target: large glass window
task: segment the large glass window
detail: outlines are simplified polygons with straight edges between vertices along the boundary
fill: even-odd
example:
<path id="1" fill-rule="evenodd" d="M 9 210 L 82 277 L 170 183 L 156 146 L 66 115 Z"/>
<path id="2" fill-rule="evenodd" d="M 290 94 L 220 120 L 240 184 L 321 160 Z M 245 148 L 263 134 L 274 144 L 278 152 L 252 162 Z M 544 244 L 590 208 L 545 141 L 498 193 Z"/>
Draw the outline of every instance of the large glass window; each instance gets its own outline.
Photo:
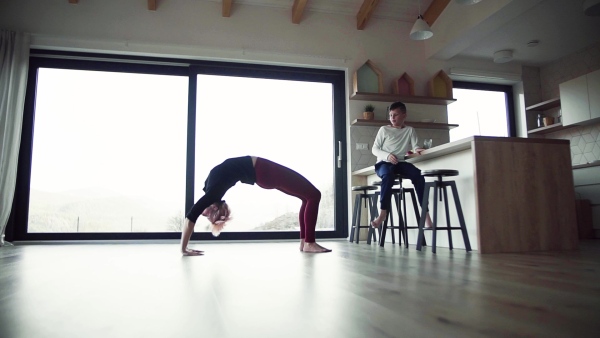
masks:
<path id="1" fill-rule="evenodd" d="M 203 195 L 204 182 L 210 170 L 227 158 L 249 155 L 259 156 L 289 167 L 303 175 L 322 192 L 317 229 L 334 230 L 334 173 L 331 160 L 335 157 L 333 146 L 332 85 L 328 83 L 207 75 L 199 75 L 197 79 L 195 200 Z M 224 231 L 299 231 L 298 214 L 301 203 L 299 199 L 275 190 L 267 190 L 254 185 L 238 183 L 226 193 L 225 197 L 232 210 L 232 219 Z M 205 218 L 201 218 L 198 223 L 209 225 Z M 237 88 L 233 96 L 232 88 Z"/>
<path id="2" fill-rule="evenodd" d="M 229 157 L 248 155 L 260 156 L 292 168 L 310 180 L 322 193 L 318 222 L 319 238 L 342 238 L 347 236 L 347 178 L 344 157 L 345 131 L 345 73 L 341 71 L 230 63 L 135 57 L 33 50 L 31 55 L 14 205 L 7 230 L 7 240 L 132 239 L 178 239 L 185 213 L 200 196 L 209 170 Z M 298 239 L 298 215 L 300 200 L 279 192 L 239 183 L 225 195 L 232 208 L 234 218 L 220 239 Z M 196 240 L 212 238 L 200 225 L 192 238 Z"/>
<path id="3" fill-rule="evenodd" d="M 476 135 L 481 136 L 499 136 L 504 137 L 511 136 L 515 136 L 514 119 L 512 104 L 512 90 L 511 86 L 476 83 L 460 82 L 454 81 L 453 96 L 457 101 L 448 106 L 448 120 L 450 124 L 456 124 L 460 126 L 450 130 L 450 141 L 456 141 L 467 137 Z"/>
<path id="4" fill-rule="evenodd" d="M 37 75 L 36 109 L 32 156 L 28 232 L 154 232 L 177 231 L 184 211 L 187 101 L 188 78 L 179 76 L 40 68 Z"/>

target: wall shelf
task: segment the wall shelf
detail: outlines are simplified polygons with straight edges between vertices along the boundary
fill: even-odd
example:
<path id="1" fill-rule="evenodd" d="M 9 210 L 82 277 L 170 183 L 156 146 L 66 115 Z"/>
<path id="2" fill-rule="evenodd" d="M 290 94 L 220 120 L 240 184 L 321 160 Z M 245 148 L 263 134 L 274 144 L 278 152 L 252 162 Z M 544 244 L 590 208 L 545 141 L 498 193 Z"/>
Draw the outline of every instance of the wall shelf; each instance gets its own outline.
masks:
<path id="1" fill-rule="evenodd" d="M 409 121 L 405 121 L 405 124 L 414 128 L 423 129 L 436 129 L 449 130 L 458 127 L 458 125 L 454 124 L 433 123 L 423 122 Z M 375 120 L 355 119 L 350 125 L 363 126 L 379 126 L 390 125 L 390 122 L 387 120 Z"/>
<path id="2" fill-rule="evenodd" d="M 561 103 L 559 98 L 555 98 L 542 102 L 538 103 L 528 107 L 526 107 L 526 111 L 543 111 L 548 110 L 554 108 L 560 107 Z"/>
<path id="3" fill-rule="evenodd" d="M 450 98 L 444 98 L 424 96 L 403 96 L 395 94 L 368 93 L 362 92 L 357 92 L 351 95 L 350 100 L 376 101 L 383 102 L 395 102 L 399 101 L 405 103 L 427 104 L 434 105 L 447 105 L 456 101 L 456 99 Z"/>
<path id="4" fill-rule="evenodd" d="M 562 130 L 567 129 L 574 127 L 575 127 L 575 125 L 565 126 L 562 125 L 562 123 L 556 123 L 551 125 L 534 129 L 528 131 L 528 134 L 545 134 L 555 132 Z"/>

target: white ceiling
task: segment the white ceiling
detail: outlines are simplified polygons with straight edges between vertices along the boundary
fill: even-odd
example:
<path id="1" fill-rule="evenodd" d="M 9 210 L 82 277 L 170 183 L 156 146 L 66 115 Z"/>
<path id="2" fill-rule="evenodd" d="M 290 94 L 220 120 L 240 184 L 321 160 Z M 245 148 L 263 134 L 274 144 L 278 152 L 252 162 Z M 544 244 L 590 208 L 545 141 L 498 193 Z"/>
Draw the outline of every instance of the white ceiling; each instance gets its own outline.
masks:
<path id="1" fill-rule="evenodd" d="M 433 0 L 404 0 L 380 0 L 371 18 L 389 19 L 408 22 L 413 22 L 418 16 L 420 7 L 424 10 L 429 7 Z M 342 14 L 352 16 L 356 16 L 365 0 L 308 0 L 304 11 L 309 11 Z M 233 0 L 234 6 L 237 4 L 246 5 L 253 5 L 271 7 L 291 9 L 295 0 Z M 223 0 L 212 0 L 211 1 L 220 2 Z"/>
<path id="2" fill-rule="evenodd" d="M 530 65 L 536 65 L 540 66 L 557 60 L 563 57 L 581 50 L 600 41 L 600 16 L 592 17 L 583 15 L 582 0 L 543 0 L 533 7 L 511 20 L 499 29 L 479 41 L 476 41 L 459 53 L 460 57 L 493 58 L 493 53 L 498 50 L 509 49 L 514 51 L 514 61 Z M 527 43 L 532 40 L 540 40 L 538 47 L 528 47 Z"/>
<path id="3" fill-rule="evenodd" d="M 521 6 L 524 10 L 518 14 L 511 11 L 499 12 L 488 19 L 507 22 L 491 33 L 474 41 L 470 40 L 467 46 L 460 51 L 442 51 L 437 54 L 438 58 L 445 59 L 456 57 L 481 58 L 491 60 L 495 51 L 509 49 L 514 51 L 514 61 L 529 65 L 541 66 L 583 49 L 600 41 L 600 16 L 588 17 L 583 14 L 582 0 L 514 0 L 536 4 L 532 6 Z M 419 5 L 423 14 L 433 0 L 380 0 L 370 20 L 384 19 L 408 22 L 414 22 L 419 12 Z M 305 9 L 305 13 L 312 11 L 317 12 L 337 13 L 343 15 L 356 16 L 365 0 L 308 0 Z M 287 8 L 291 10 L 294 0 L 234 0 L 234 4 Z M 527 47 L 527 41 L 540 40 L 539 44 L 536 48 Z M 511 16 L 503 19 L 498 17 L 504 15 Z M 218 2 L 223 0 L 208 0 Z"/>

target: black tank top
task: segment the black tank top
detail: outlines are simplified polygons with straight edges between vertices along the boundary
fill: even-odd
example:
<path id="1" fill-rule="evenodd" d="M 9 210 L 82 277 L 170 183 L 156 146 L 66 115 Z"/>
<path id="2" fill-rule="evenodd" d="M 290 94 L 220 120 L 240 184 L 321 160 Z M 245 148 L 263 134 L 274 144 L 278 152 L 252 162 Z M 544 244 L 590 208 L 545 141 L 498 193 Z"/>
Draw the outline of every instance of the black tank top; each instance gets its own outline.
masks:
<path id="1" fill-rule="evenodd" d="M 222 196 L 227 190 L 235 185 L 239 181 L 243 183 L 252 185 L 256 183 L 256 175 L 251 156 L 243 156 L 245 157 L 230 158 L 213 168 L 210 172 L 205 182 L 204 190 L 206 194 L 210 191 L 216 192 Z"/>

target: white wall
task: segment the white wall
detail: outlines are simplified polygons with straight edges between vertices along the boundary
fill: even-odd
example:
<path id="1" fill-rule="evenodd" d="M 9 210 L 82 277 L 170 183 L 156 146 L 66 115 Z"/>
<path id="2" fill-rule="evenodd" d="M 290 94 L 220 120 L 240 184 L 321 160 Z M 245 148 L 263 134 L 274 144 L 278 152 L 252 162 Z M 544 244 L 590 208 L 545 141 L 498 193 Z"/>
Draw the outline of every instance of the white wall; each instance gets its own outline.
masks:
<path id="1" fill-rule="evenodd" d="M 148 11 L 145 1 L 104 0 L 100 1 L 83 0 L 77 5 L 71 5 L 65 0 L 3 0 L 0 4 L 0 16 L 1 28 L 33 33 L 33 44 L 38 47 L 111 51 L 126 53 L 167 55 L 202 59 L 237 60 L 266 63 L 276 63 L 348 69 L 351 74 L 369 58 L 383 71 L 385 87 L 390 86 L 392 79 L 408 71 L 415 81 L 417 95 L 424 95 L 427 81 L 430 75 L 441 68 L 441 64 L 435 61 L 425 61 L 423 43 L 410 40 L 408 36 L 412 23 L 381 19 L 371 20 L 363 31 L 356 30 L 356 17 L 323 13 L 306 12 L 300 24 L 291 24 L 291 11 L 282 9 L 234 4 L 231 17 L 227 18 L 221 17 L 221 2 L 191 0 L 159 1 L 158 11 Z"/>
<path id="2" fill-rule="evenodd" d="M 32 47 L 65 50 L 186 58 L 204 60 L 238 61 L 346 70 L 348 96 L 352 90 L 352 74 L 369 59 L 382 71 L 385 91 L 391 92 L 391 82 L 406 71 L 415 81 L 415 95 L 427 96 L 427 81 L 442 68 L 448 73 L 448 66 L 473 66 L 480 70 L 514 70 L 520 68 L 515 64 L 501 66 L 495 65 L 490 61 L 455 60 L 449 63 L 427 58 L 432 48 L 427 42 L 410 40 L 408 36 L 413 23 L 381 19 L 371 19 L 364 30 L 356 30 L 356 15 L 339 15 L 306 11 L 300 24 L 291 24 L 291 10 L 286 9 L 250 6 L 234 2 L 231 18 L 221 17 L 221 2 L 194 0 L 170 0 L 158 1 L 158 11 L 148 11 L 144 0 L 82 0 L 76 5 L 69 4 L 67 0 L 1 0 L 0 5 L 0 29 L 28 32 L 32 35 Z M 349 122 L 362 114 L 363 102 L 348 101 L 347 123 L 348 153 L 352 154 L 355 142 L 350 133 Z M 349 171 L 358 164 L 359 158 L 348 158 Z M 439 49 L 442 41 L 435 39 L 435 50 Z M 377 113 L 381 115 L 386 104 L 382 103 Z M 503 0 L 504 5 L 514 0 Z M 461 22 L 451 20 L 454 26 Z M 429 114 L 424 106 L 422 111 Z"/>

